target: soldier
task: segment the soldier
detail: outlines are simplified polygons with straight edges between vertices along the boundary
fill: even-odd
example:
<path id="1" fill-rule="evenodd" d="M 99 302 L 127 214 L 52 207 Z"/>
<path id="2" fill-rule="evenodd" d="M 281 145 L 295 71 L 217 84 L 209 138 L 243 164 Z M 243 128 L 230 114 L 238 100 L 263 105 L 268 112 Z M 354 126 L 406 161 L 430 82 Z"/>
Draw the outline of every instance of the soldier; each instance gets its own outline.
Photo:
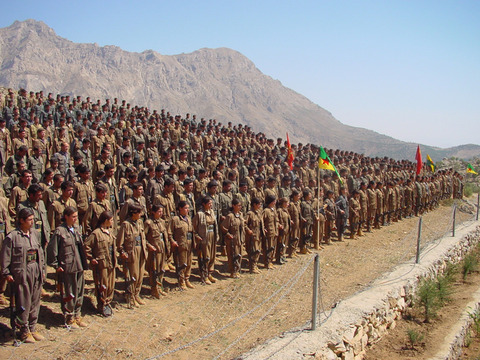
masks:
<path id="1" fill-rule="evenodd" d="M 217 220 L 212 208 L 213 206 L 213 199 L 208 196 L 204 196 L 201 200 L 201 206 L 199 210 L 193 218 L 193 225 L 195 240 L 198 256 L 198 261 L 201 278 L 202 283 L 209 285 L 216 282 L 216 280 L 213 276 L 216 253 L 216 246 L 219 236 L 219 232 Z"/>
<path id="2" fill-rule="evenodd" d="M 251 210 L 247 213 L 245 221 L 246 235 L 246 249 L 248 256 L 250 273 L 257 274 L 261 272 L 258 268 L 258 263 L 261 251 L 262 241 L 264 235 L 264 225 L 263 223 L 262 204 L 259 198 L 253 198 L 251 202 Z"/>
<path id="3" fill-rule="evenodd" d="M 84 275 L 84 270 L 88 268 L 82 237 L 82 236 L 76 227 L 78 223 L 78 213 L 75 207 L 70 206 L 66 206 L 63 212 L 63 222 L 55 230 L 48 246 L 48 253 L 49 265 L 55 268 L 61 288 L 61 305 L 65 320 L 65 325 L 70 329 L 77 329 L 81 327 L 87 327 L 87 325 L 81 318 L 81 308 L 83 303 L 84 289 L 85 284 Z"/>
<path id="4" fill-rule="evenodd" d="M 297 248 L 301 233 L 301 213 L 300 194 L 297 190 L 293 190 L 291 196 L 291 200 L 289 209 L 291 220 L 292 220 L 290 237 L 288 247 L 287 253 L 289 258 L 298 257 L 297 252 Z"/>
<path id="5" fill-rule="evenodd" d="M 285 254 L 285 249 L 288 244 L 289 239 L 290 235 L 291 221 L 292 223 L 291 217 L 288 211 L 289 203 L 287 198 L 280 198 L 278 203 L 277 214 L 279 222 L 279 231 L 276 250 L 276 260 L 277 264 L 282 265 L 286 263 Z"/>
<path id="6" fill-rule="evenodd" d="M 353 190 L 351 198 L 349 200 L 349 213 L 350 219 L 349 217 L 350 229 L 350 239 L 354 239 L 357 237 L 354 235 L 358 235 L 360 223 L 360 217 L 361 207 L 359 199 L 360 198 L 360 194 L 358 190 Z"/>
<path id="7" fill-rule="evenodd" d="M 334 192 L 331 190 L 327 190 L 325 196 L 324 200 L 325 208 L 324 207 L 326 220 L 325 227 L 325 239 L 327 244 L 330 244 L 331 233 L 335 228 L 335 221 L 337 216 L 336 211 L 336 206 L 334 200 Z"/>
<path id="8" fill-rule="evenodd" d="M 19 185 L 14 187 L 11 193 L 9 201 L 8 206 L 9 213 L 12 220 L 16 220 L 16 213 L 18 204 L 24 201 L 28 198 L 28 192 L 27 194 L 28 189 L 31 184 L 32 180 L 32 172 L 29 170 L 23 170 L 21 176 Z"/>
<path id="9" fill-rule="evenodd" d="M 72 198 L 74 186 L 72 182 L 66 181 L 61 184 L 61 190 L 62 194 L 58 199 L 54 201 L 51 207 L 49 207 L 47 211 L 49 224 L 52 231 L 54 231 L 57 227 L 61 225 L 64 211 L 67 207 L 72 207 L 76 209 L 77 205 L 74 199 Z M 76 218 L 78 226 L 78 213 Z"/>
<path id="10" fill-rule="evenodd" d="M 375 190 L 376 184 L 373 180 L 369 182 L 367 190 L 368 208 L 366 223 L 367 228 L 367 232 L 371 232 L 371 227 L 374 223 L 377 210 L 377 195 Z"/>
<path id="11" fill-rule="evenodd" d="M 74 183 L 74 189 L 72 198 L 74 199 L 77 205 L 79 222 L 81 224 L 83 224 L 83 219 L 87 211 L 89 205 L 92 201 L 94 196 L 94 188 L 93 184 L 90 179 L 90 171 L 87 166 L 83 165 L 77 166 L 77 171 L 79 175 L 80 180 Z"/>
<path id="12" fill-rule="evenodd" d="M 265 236 L 264 238 L 263 245 L 264 265 L 266 269 L 274 269 L 273 261 L 275 257 L 277 241 L 279 227 L 278 216 L 275 208 L 277 199 L 274 195 L 268 195 L 265 200 L 265 205 L 263 213 L 263 220 Z"/>
<path id="13" fill-rule="evenodd" d="M 145 221 L 145 234 L 147 242 L 148 255 L 147 262 L 147 270 L 150 276 L 151 290 L 152 297 L 159 299 L 160 295 L 165 296 L 167 295 L 163 287 L 163 281 L 165 270 L 167 250 L 166 241 L 168 241 L 168 234 L 164 220 L 162 219 L 163 213 L 163 207 L 160 205 L 153 205 L 151 211 L 151 217 Z"/>
<path id="14" fill-rule="evenodd" d="M 239 192 L 234 195 L 234 198 L 238 199 L 242 205 L 242 213 L 247 214 L 250 210 L 250 205 L 251 203 L 250 196 L 247 191 L 248 191 L 248 186 L 246 182 L 241 182 L 239 188 Z"/>
<path id="15" fill-rule="evenodd" d="M 300 250 L 300 254 L 307 254 L 311 252 L 308 246 L 312 239 L 313 233 L 313 224 L 315 220 L 319 221 L 316 216 L 312 201 L 312 192 L 308 189 L 303 190 L 303 199 L 300 204 L 301 216 L 301 227 Z"/>
<path id="16" fill-rule="evenodd" d="M 376 183 L 377 209 L 374 226 L 376 229 L 380 229 L 381 224 L 383 227 L 385 219 L 384 214 L 384 202 L 383 183 L 380 181 Z"/>
<path id="17" fill-rule="evenodd" d="M 18 227 L 7 235 L 3 243 L 0 255 L 0 267 L 2 271 L 2 276 L 5 277 L 6 281 L 12 284 L 12 296 L 15 300 L 15 309 L 16 323 L 20 324 L 20 338 L 22 342 L 29 343 L 44 340 L 44 337 L 34 330 L 36 325 L 40 308 L 40 300 L 42 285 L 45 279 L 45 262 L 43 252 L 40 247 L 40 243 L 36 232 L 31 232 L 34 220 L 34 216 L 31 209 L 21 209 L 18 214 Z"/>
<path id="18" fill-rule="evenodd" d="M 1 250 L 3 242 L 6 236 L 12 229 L 10 217 L 8 212 L 7 203 L 7 197 L 0 195 L 0 250 Z M 5 294 L 7 282 L 5 278 L 0 273 L 0 305 L 8 305 L 7 299 L 5 298 Z M 1 272 L 1 266 L 0 269 Z"/>
<path id="19" fill-rule="evenodd" d="M 178 216 L 173 216 L 170 220 L 168 230 L 169 239 L 174 253 L 174 260 L 178 277 L 178 284 L 180 289 L 183 290 L 194 287 L 189 280 L 191 272 L 192 260 L 192 251 L 193 229 L 192 222 L 188 215 L 189 211 L 189 205 L 184 201 L 180 201 L 178 204 Z"/>
<path id="20" fill-rule="evenodd" d="M 245 221 L 241 212 L 241 204 L 238 200 L 234 199 L 232 201 L 232 210 L 224 219 L 221 224 L 221 228 L 224 235 L 227 255 L 230 274 L 230 278 L 239 278 L 241 273 L 242 251 L 242 247 L 245 241 Z"/>
<path id="21" fill-rule="evenodd" d="M 142 213 L 140 218 L 143 220 L 146 220 L 147 214 L 146 201 L 143 195 L 143 185 L 139 182 L 135 182 L 132 187 L 133 192 L 131 197 L 127 199 L 127 200 L 123 206 L 120 211 L 119 218 L 121 224 L 127 217 L 128 209 L 132 204 L 136 204 L 142 207 Z"/>
<path id="22" fill-rule="evenodd" d="M 133 202 L 128 208 L 127 219 L 121 225 L 116 240 L 116 248 L 123 262 L 123 270 L 125 278 L 126 287 L 125 292 L 125 297 L 128 307 L 131 308 L 141 305 L 145 305 L 144 300 L 140 297 L 140 293 L 143 280 L 145 263 L 147 252 L 145 235 L 143 222 L 140 219 L 143 207 Z"/>
<path id="23" fill-rule="evenodd" d="M 108 190 L 105 184 L 101 183 L 97 183 L 95 186 L 95 199 L 90 203 L 88 207 L 85 215 L 83 221 L 84 234 L 88 237 L 94 229 L 98 228 L 98 221 L 102 213 L 106 211 L 111 211 L 111 207 L 110 203 L 106 198 Z"/>
<path id="24" fill-rule="evenodd" d="M 32 171 L 33 180 L 34 184 L 40 182 L 44 169 L 45 171 L 45 166 L 43 157 L 41 155 L 40 150 L 38 146 L 34 146 L 33 149 L 33 155 L 28 158 L 27 162 L 27 166 L 28 170 Z"/>

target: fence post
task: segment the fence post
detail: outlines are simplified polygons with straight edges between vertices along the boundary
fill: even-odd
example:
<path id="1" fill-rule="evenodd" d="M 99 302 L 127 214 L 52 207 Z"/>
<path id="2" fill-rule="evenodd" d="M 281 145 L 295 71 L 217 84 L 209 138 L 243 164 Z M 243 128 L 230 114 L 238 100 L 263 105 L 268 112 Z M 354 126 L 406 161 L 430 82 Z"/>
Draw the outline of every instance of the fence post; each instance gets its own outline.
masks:
<path id="1" fill-rule="evenodd" d="M 420 258 L 420 245 L 421 239 L 422 221 L 422 217 L 420 217 L 419 220 L 418 228 L 417 243 L 416 261 L 416 264 L 419 264 Z"/>
<path id="2" fill-rule="evenodd" d="M 455 237 L 455 233 L 456 221 L 456 204 L 454 204 L 453 215 L 453 220 L 452 233 L 452 237 Z"/>
<path id="3" fill-rule="evenodd" d="M 312 311 L 311 330 L 316 330 L 317 316 L 318 292 L 319 269 L 319 257 L 318 253 L 315 257 L 314 264 L 313 288 L 312 305 Z"/>
<path id="4" fill-rule="evenodd" d="M 479 218 L 479 214 L 480 198 L 480 193 L 478 193 L 477 196 L 477 203 L 476 216 L 476 220 L 477 222 Z"/>

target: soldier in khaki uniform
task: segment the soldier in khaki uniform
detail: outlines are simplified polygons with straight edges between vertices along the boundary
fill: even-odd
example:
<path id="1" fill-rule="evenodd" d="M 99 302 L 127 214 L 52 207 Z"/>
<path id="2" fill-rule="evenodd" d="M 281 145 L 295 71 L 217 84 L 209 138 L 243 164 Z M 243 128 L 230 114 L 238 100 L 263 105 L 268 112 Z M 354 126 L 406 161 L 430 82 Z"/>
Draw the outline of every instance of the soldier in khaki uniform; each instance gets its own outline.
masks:
<path id="1" fill-rule="evenodd" d="M 126 284 L 125 298 L 129 307 L 132 308 L 138 305 L 145 305 L 145 302 L 140 297 L 141 288 L 143 281 L 145 264 L 147 253 L 146 242 L 143 222 L 140 218 L 143 210 L 141 206 L 137 204 L 133 204 L 128 207 L 128 212 L 126 221 L 122 222 L 116 240 L 116 248 L 123 262 L 123 268 Z"/>
<path id="2" fill-rule="evenodd" d="M 297 251 L 298 243 L 300 238 L 301 220 L 300 195 L 300 194 L 297 190 L 293 190 L 291 196 L 291 200 L 289 208 L 290 216 L 292 221 L 290 237 L 287 253 L 289 258 L 297 257 Z"/>
<path id="3" fill-rule="evenodd" d="M 105 211 L 111 211 L 110 202 L 106 198 L 108 190 L 104 183 L 97 183 L 95 186 L 95 193 L 96 197 L 90 204 L 84 217 L 83 222 L 84 234 L 88 236 L 92 231 L 98 227 L 98 221 L 101 214 Z"/>
<path id="4" fill-rule="evenodd" d="M 40 308 L 40 300 L 42 285 L 45 278 L 45 265 L 43 252 L 40 247 L 40 243 L 36 232 L 29 232 L 33 225 L 34 216 L 31 209 L 22 209 L 18 214 L 19 227 L 8 234 L 3 243 L 0 255 L 0 266 L 3 276 L 12 286 L 16 304 L 15 312 L 20 324 L 20 339 L 27 343 L 32 343 L 43 340 L 45 338 L 35 331 L 38 315 Z"/>
<path id="5" fill-rule="evenodd" d="M 2 245 L 4 240 L 6 236 L 12 229 L 11 222 L 7 207 L 7 198 L 3 196 L 0 196 L 0 250 L 2 249 Z M 6 288 L 7 283 L 5 277 L 0 275 L 0 305 L 8 305 L 8 302 L 4 295 Z M 1 272 L 1 267 L 0 270 Z"/>
<path id="6" fill-rule="evenodd" d="M 291 221 L 291 217 L 288 211 L 289 203 L 288 198 L 280 198 L 278 204 L 277 214 L 279 222 L 279 231 L 276 249 L 276 260 L 277 264 L 282 265 L 286 262 L 285 255 L 285 249 L 288 244 L 289 239 L 290 235 Z"/>
<path id="7" fill-rule="evenodd" d="M 229 269 L 231 278 L 236 278 L 240 277 L 242 257 L 242 248 L 245 241 L 245 221 L 241 212 L 241 204 L 238 200 L 234 199 L 232 201 L 232 210 L 221 223 L 221 229 L 224 234 Z"/>
<path id="8" fill-rule="evenodd" d="M 263 245 L 264 265 L 266 269 L 274 269 L 273 263 L 276 251 L 277 240 L 279 227 L 278 216 L 275 208 L 276 204 L 276 197 L 272 195 L 266 197 L 265 202 L 265 207 L 263 213 L 263 219 L 265 234 Z"/>
<path id="9" fill-rule="evenodd" d="M 158 299 L 161 295 L 165 296 L 166 294 L 163 287 L 163 281 L 165 270 L 167 251 L 166 241 L 168 241 L 168 233 L 166 227 L 165 222 L 162 218 L 163 214 L 163 207 L 160 205 L 152 205 L 151 213 L 151 217 L 145 221 L 145 234 L 147 242 L 148 255 L 147 262 L 147 270 L 150 276 L 151 290 L 151 295 Z"/>
<path id="10" fill-rule="evenodd" d="M 209 286 L 217 281 L 213 276 L 216 253 L 216 245 L 218 241 L 219 234 L 217 219 L 213 210 L 213 198 L 206 196 L 201 199 L 201 205 L 199 210 L 195 215 L 192 222 L 193 224 L 195 240 L 198 257 L 198 262 L 200 270 L 201 281 Z"/>
<path id="11" fill-rule="evenodd" d="M 75 201 L 77 205 L 79 222 L 81 224 L 83 224 L 83 219 L 87 211 L 89 205 L 92 201 L 94 196 L 94 187 L 92 182 L 90 179 L 90 171 L 85 165 L 81 165 L 77 167 L 77 171 L 79 175 L 80 181 L 75 182 L 74 187 L 73 195 L 72 197 Z"/>
<path id="12" fill-rule="evenodd" d="M 366 228 L 367 232 L 371 231 L 371 229 L 374 224 L 375 217 L 377 209 L 377 197 L 375 189 L 376 185 L 375 181 L 370 181 L 368 185 L 367 192 L 368 206 L 368 210 L 366 224 Z"/>
<path id="13" fill-rule="evenodd" d="M 32 180 L 32 172 L 29 170 L 24 170 L 21 174 L 20 183 L 19 185 L 14 187 L 12 190 L 8 204 L 8 208 L 11 219 L 15 221 L 18 204 L 24 201 L 28 198 L 28 192 L 27 194 L 28 189 L 31 184 Z"/>
<path id="14" fill-rule="evenodd" d="M 170 220 L 168 228 L 168 233 L 174 255 L 174 260 L 178 277 L 178 284 L 181 290 L 185 290 L 187 288 L 194 288 L 194 287 L 189 280 L 191 272 L 192 260 L 192 251 L 193 229 L 192 222 L 188 215 L 189 213 L 189 205 L 184 201 L 180 201 L 178 205 L 178 216 L 173 216 Z"/>
<path id="15" fill-rule="evenodd" d="M 57 227 L 48 246 L 48 259 L 49 265 L 55 268 L 62 287 L 61 294 L 62 310 L 64 314 L 66 326 L 72 328 L 86 327 L 87 325 L 81 318 L 81 308 L 83 303 L 84 289 L 85 284 L 84 275 L 84 270 L 88 268 L 82 237 L 76 226 L 78 223 L 78 213 L 75 207 L 70 206 L 66 206 L 62 214 L 64 219 L 61 225 Z"/>
<path id="16" fill-rule="evenodd" d="M 262 240 L 264 236 L 264 230 L 262 208 L 261 200 L 257 198 L 253 198 L 251 204 L 251 210 L 247 213 L 245 221 L 246 233 L 245 239 L 246 241 L 246 249 L 248 256 L 250 273 L 257 274 L 261 272 L 258 268 L 258 263 L 261 251 L 262 244 Z"/>
<path id="17" fill-rule="evenodd" d="M 77 205 L 74 199 L 72 198 L 74 185 L 71 181 L 66 181 L 62 183 L 61 188 L 62 194 L 58 199 L 53 202 L 52 206 L 48 208 L 47 213 L 48 219 L 50 227 L 53 232 L 57 227 L 61 225 L 64 210 L 68 207 L 72 207 L 76 209 Z M 77 217 L 77 226 L 78 224 L 78 215 Z"/>
<path id="18" fill-rule="evenodd" d="M 85 241 L 85 250 L 86 256 L 90 263 L 90 267 L 92 268 L 95 286 L 95 293 L 97 300 L 97 309 L 99 313 L 105 316 L 112 316 L 111 304 L 114 294 L 116 258 L 114 249 L 115 247 L 115 238 L 112 232 L 113 213 L 110 211 L 104 211 L 99 216 L 96 227 Z"/>
<path id="19" fill-rule="evenodd" d="M 362 211 L 359 199 L 360 199 L 360 195 L 359 190 L 354 190 L 351 195 L 349 202 L 349 215 L 350 235 L 350 239 L 355 239 L 358 234 L 360 225 L 361 227 L 360 221 L 361 217 L 360 216 L 360 212 Z"/>

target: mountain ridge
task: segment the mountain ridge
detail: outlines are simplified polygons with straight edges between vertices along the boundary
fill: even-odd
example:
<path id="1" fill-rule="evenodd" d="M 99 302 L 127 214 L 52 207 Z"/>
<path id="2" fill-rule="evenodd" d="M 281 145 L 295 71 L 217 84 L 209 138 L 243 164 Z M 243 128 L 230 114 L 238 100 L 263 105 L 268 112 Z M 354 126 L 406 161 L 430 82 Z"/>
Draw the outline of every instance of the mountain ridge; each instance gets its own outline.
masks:
<path id="1" fill-rule="evenodd" d="M 225 47 L 214 49 L 204 48 L 176 55 L 163 55 L 151 49 L 140 52 L 130 52 L 113 45 L 100 46 L 95 43 L 75 43 L 56 34 L 54 30 L 41 21 L 29 19 L 24 21 L 16 21 L 8 27 L 0 28 L 0 85 L 37 91 L 42 90 L 57 93 L 87 96 L 95 98 L 117 97 L 131 103 L 158 109 L 163 108 L 173 113 L 194 113 L 201 117 L 247 124 L 257 131 L 262 131 L 270 137 L 284 137 L 287 130 L 293 142 L 312 142 L 321 144 L 326 147 L 350 150 L 372 156 L 385 156 L 414 159 L 417 144 L 398 140 L 371 130 L 342 124 L 329 111 L 314 103 L 302 95 L 282 85 L 280 81 L 262 73 L 252 61 L 237 51 Z M 480 154 L 480 146 L 471 143 L 445 149 L 422 144 L 422 151 L 435 159 L 461 155 L 466 158 Z"/>

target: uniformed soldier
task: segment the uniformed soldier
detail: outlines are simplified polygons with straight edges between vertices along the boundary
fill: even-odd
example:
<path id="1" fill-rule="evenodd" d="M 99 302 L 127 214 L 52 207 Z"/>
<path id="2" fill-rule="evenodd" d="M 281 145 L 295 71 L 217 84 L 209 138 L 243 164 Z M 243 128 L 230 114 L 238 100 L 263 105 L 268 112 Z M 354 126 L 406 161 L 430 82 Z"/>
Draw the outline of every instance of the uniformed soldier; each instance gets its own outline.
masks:
<path id="1" fill-rule="evenodd" d="M 116 240 L 116 248 L 123 262 L 123 270 L 125 278 L 126 287 L 125 292 L 125 297 L 127 304 L 130 308 L 145 304 L 144 300 L 140 297 L 140 293 L 143 281 L 145 264 L 147 253 L 146 242 L 143 222 L 140 218 L 143 210 L 142 206 L 137 204 L 131 204 L 128 208 L 127 219 L 121 223 L 119 231 Z"/>
<path id="2" fill-rule="evenodd" d="M 263 245 L 264 265 L 266 269 L 274 269 L 273 263 L 275 256 L 276 252 L 277 240 L 279 228 L 278 215 L 275 208 L 277 199 L 274 195 L 268 195 L 265 200 L 265 204 L 263 214 L 263 220 L 265 236 L 264 238 Z"/>
<path id="3" fill-rule="evenodd" d="M 285 255 L 285 250 L 289 240 L 292 220 L 290 214 L 288 210 L 289 206 L 289 202 L 287 198 L 280 198 L 278 204 L 277 214 L 279 222 L 279 230 L 277 243 L 276 250 L 276 260 L 277 264 L 282 265 L 286 262 Z"/>
<path id="4" fill-rule="evenodd" d="M 65 325 L 70 329 L 74 329 L 88 326 L 81 318 L 81 308 L 83 303 L 84 289 L 85 285 L 84 272 L 88 267 L 82 236 L 77 227 L 78 221 L 78 213 L 76 208 L 66 205 L 62 214 L 63 216 L 63 222 L 55 230 L 51 240 L 48 245 L 48 261 L 49 265 L 55 268 L 61 288 L 61 305 L 65 320 Z"/>
<path id="5" fill-rule="evenodd" d="M 213 210 L 213 199 L 207 195 L 201 198 L 201 205 L 198 212 L 195 215 L 192 222 L 194 231 L 195 241 L 198 257 L 198 261 L 201 278 L 202 283 L 209 285 L 216 282 L 216 280 L 213 276 L 216 254 L 216 246 L 219 236 L 219 232 L 217 219 Z"/>
<path id="6" fill-rule="evenodd" d="M 152 296 L 158 299 L 160 295 L 165 296 L 166 294 L 163 287 L 163 281 L 165 270 L 168 247 L 166 245 L 166 241 L 168 241 L 168 234 L 165 222 L 162 218 L 163 214 L 163 207 L 160 205 L 152 205 L 151 213 L 151 217 L 145 221 L 145 234 L 147 242 L 148 255 L 146 268 L 150 275 L 151 291 Z"/>
<path id="7" fill-rule="evenodd" d="M 242 248 L 245 242 L 245 221 L 241 212 L 241 204 L 238 200 L 234 199 L 232 201 L 232 210 L 224 219 L 221 224 L 221 229 L 224 234 L 225 243 L 229 268 L 230 276 L 232 278 L 239 278 L 241 272 L 242 252 Z"/>
<path id="8" fill-rule="evenodd" d="M 40 247 L 40 243 L 36 232 L 31 231 L 34 220 L 34 215 L 31 209 L 26 208 L 19 211 L 17 216 L 18 220 L 18 227 L 7 235 L 3 243 L 0 255 L 0 267 L 2 272 L 2 276 L 12 285 L 12 295 L 15 300 L 15 309 L 16 323 L 20 328 L 20 338 L 22 342 L 29 343 L 44 340 L 44 337 L 35 330 L 36 325 L 40 308 L 40 300 L 42 285 L 45 279 L 45 262 L 43 252 Z"/>

